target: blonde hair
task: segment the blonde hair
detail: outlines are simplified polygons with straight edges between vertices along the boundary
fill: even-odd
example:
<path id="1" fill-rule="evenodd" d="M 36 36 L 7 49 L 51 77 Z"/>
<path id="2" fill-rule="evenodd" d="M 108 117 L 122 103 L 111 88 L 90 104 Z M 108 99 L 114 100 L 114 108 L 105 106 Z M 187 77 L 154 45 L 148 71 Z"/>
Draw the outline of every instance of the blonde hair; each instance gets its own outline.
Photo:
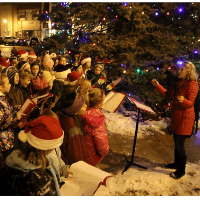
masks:
<path id="1" fill-rule="evenodd" d="M 5 78 L 9 78 L 4 74 L 0 74 L 0 84 L 2 87 L 5 83 Z"/>
<path id="2" fill-rule="evenodd" d="M 32 74 L 29 70 L 25 69 L 26 70 L 22 70 L 19 74 L 19 77 L 22 79 L 24 79 L 28 77 L 29 78 L 32 80 L 33 79 L 33 75 Z"/>
<path id="3" fill-rule="evenodd" d="M 196 71 L 196 68 L 194 64 L 188 61 L 187 60 L 184 64 L 185 68 L 186 66 L 187 72 L 186 78 L 188 81 L 193 80 L 198 80 L 198 75 Z"/>
<path id="4" fill-rule="evenodd" d="M 48 108 L 49 109 L 44 109 L 44 111 L 42 115 L 47 115 L 53 117 L 59 121 L 59 119 L 58 115 Z"/>
<path id="5" fill-rule="evenodd" d="M 90 105 L 87 105 L 91 108 L 97 108 L 101 107 L 102 102 L 103 104 L 103 98 L 102 100 L 103 96 L 103 91 L 101 89 L 97 88 L 92 88 L 89 90 L 88 97 L 88 104 Z"/>
<path id="6" fill-rule="evenodd" d="M 87 93 L 91 88 L 91 81 L 85 78 L 80 78 L 80 80 L 79 78 L 75 84 L 74 89 L 75 90 L 77 90 L 81 94 L 85 96 Z"/>
<path id="7" fill-rule="evenodd" d="M 36 148 L 32 146 L 27 142 L 20 144 L 20 150 L 19 157 L 23 159 L 28 162 L 37 166 L 41 166 L 41 167 L 44 171 L 49 165 L 48 159 L 47 159 L 46 155 L 50 153 L 53 150 L 41 150 Z"/>

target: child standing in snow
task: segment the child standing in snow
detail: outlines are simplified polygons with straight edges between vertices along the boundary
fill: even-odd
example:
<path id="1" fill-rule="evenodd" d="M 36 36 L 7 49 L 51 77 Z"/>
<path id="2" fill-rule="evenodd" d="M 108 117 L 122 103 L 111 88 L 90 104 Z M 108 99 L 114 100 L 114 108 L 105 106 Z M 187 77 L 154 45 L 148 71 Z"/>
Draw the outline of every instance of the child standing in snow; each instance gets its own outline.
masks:
<path id="1" fill-rule="evenodd" d="M 108 137 L 107 136 L 105 124 L 105 119 L 104 115 L 100 110 L 101 107 L 103 103 L 105 96 L 104 92 L 100 89 L 96 88 L 93 88 L 89 90 L 88 99 L 88 108 L 83 116 L 82 114 L 81 118 L 84 120 L 84 129 L 87 135 L 86 136 L 86 140 L 89 153 L 90 164 L 94 166 L 98 164 L 107 155 L 109 151 Z"/>
<path id="2" fill-rule="evenodd" d="M 21 119 L 22 114 L 18 112 L 18 107 L 14 106 L 13 107 L 9 105 L 9 104 L 5 97 L 5 94 L 9 92 L 11 85 L 10 85 L 8 77 L 5 75 L 0 75 L 0 146 L 1 152 L 3 155 L 4 159 L 13 151 L 14 143 L 14 134 L 10 127 L 15 122 L 20 119 Z"/>

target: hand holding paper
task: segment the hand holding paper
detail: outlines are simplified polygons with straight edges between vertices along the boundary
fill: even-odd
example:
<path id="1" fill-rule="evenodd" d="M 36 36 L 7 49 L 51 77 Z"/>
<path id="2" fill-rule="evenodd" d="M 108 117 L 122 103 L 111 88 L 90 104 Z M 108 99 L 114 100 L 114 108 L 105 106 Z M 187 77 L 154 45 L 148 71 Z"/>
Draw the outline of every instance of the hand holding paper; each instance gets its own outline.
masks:
<path id="1" fill-rule="evenodd" d="M 25 116 L 27 115 L 19 112 L 17 112 L 16 115 L 17 115 L 17 119 L 19 120 L 23 117 L 21 116 Z"/>

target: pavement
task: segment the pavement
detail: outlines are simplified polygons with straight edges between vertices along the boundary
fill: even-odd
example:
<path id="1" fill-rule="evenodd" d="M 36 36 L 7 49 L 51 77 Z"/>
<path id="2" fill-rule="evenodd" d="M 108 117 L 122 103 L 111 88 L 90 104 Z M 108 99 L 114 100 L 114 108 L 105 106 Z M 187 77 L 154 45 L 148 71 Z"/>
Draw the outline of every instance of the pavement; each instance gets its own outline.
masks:
<path id="1" fill-rule="evenodd" d="M 134 136 L 130 137 L 126 137 L 119 135 L 108 135 L 110 150 L 108 154 L 99 164 L 99 168 L 105 171 L 115 174 L 120 171 L 122 172 L 126 165 L 127 161 L 131 161 L 132 154 L 133 156 L 133 163 L 138 164 L 144 167 L 152 166 L 156 166 L 163 167 L 165 163 L 170 163 L 174 161 L 174 145 L 173 136 L 168 133 L 164 134 L 155 131 L 151 134 L 144 138 L 140 138 L 136 139 L 135 152 L 133 153 Z M 198 163 L 200 160 L 200 130 L 198 130 L 197 134 L 190 137 L 186 139 L 185 143 L 185 147 L 187 156 L 187 163 Z M 133 165 L 132 165 L 129 167 L 138 167 Z"/>
<path id="2" fill-rule="evenodd" d="M 154 131 L 149 135 L 144 138 L 137 138 L 136 143 L 135 150 L 133 158 L 133 163 L 135 163 L 148 168 L 148 166 L 158 166 L 162 167 L 164 164 L 173 162 L 174 146 L 173 137 L 169 133 L 163 134 L 159 132 Z M 126 136 L 112 134 L 108 135 L 110 150 L 107 156 L 99 163 L 98 167 L 103 170 L 115 174 L 120 171 L 122 172 L 126 165 L 127 161 L 131 161 L 132 152 L 133 150 L 134 136 L 130 137 Z M 198 163 L 200 160 L 200 130 L 198 130 L 197 134 L 192 136 L 191 138 L 187 138 L 185 143 L 185 147 L 187 155 L 187 162 L 192 163 Z M 4 165 L 3 158 L 0 153 L 0 170 Z M 135 167 L 134 165 L 129 167 Z"/>

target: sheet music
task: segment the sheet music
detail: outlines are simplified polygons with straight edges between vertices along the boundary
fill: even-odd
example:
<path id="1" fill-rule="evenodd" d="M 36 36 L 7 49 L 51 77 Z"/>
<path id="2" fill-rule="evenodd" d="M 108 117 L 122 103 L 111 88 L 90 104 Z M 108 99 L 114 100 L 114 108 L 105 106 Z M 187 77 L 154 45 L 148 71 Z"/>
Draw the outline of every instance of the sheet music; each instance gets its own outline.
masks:
<path id="1" fill-rule="evenodd" d="M 144 110 L 152 114 L 156 114 L 155 115 L 157 114 L 149 107 L 141 103 L 135 99 L 134 99 L 130 97 L 126 97 L 134 104 L 135 104 L 138 109 Z"/>

